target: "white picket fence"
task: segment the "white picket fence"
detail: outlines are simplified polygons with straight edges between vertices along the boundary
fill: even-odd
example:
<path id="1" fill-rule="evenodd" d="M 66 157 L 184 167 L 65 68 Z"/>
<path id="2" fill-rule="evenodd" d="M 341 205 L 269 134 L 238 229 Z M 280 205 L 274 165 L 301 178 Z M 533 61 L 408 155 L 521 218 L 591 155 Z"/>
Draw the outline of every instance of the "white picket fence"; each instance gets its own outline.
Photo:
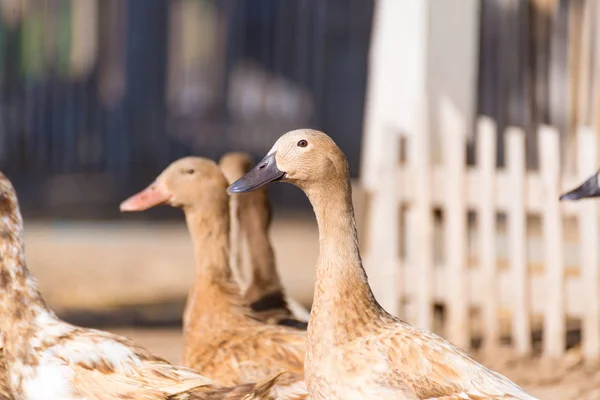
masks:
<path id="1" fill-rule="evenodd" d="M 376 295 L 387 308 L 420 327 L 432 329 L 434 321 L 434 304 L 445 305 L 444 335 L 457 345 L 468 348 L 473 334 L 471 310 L 478 309 L 482 328 L 479 333 L 484 345 L 490 347 L 498 346 L 502 319 L 508 319 L 511 342 L 517 352 L 525 355 L 532 351 L 532 331 L 541 328 L 544 356 L 559 357 L 566 351 L 567 320 L 581 320 L 583 354 L 588 362 L 597 363 L 600 353 L 599 201 L 559 202 L 559 195 L 578 184 L 595 172 L 599 166 L 596 152 L 598 135 L 590 128 L 582 127 L 577 131 L 578 174 L 571 176 L 561 175 L 559 133 L 551 126 L 539 126 L 539 170 L 527 171 L 525 164 L 525 134 L 520 128 L 512 127 L 503 132 L 505 148 L 505 168 L 496 168 L 497 133 L 494 121 L 480 116 L 476 125 L 476 166 L 466 166 L 466 134 L 459 129 L 446 131 L 442 138 L 442 163 L 433 163 L 427 133 L 405 137 L 392 131 L 386 135 L 377 154 L 377 184 L 371 185 L 367 227 L 365 261 Z M 529 243 L 528 215 L 540 215 L 542 232 L 539 249 Z M 564 244 L 563 223 L 572 216 L 578 220 L 578 245 Z M 436 250 L 434 237 L 438 231 L 434 217 L 435 208 L 443 211 L 443 248 Z M 498 212 L 506 216 L 506 232 L 501 236 L 497 224 Z M 476 225 L 468 222 L 468 211 L 476 214 Z M 407 155 L 405 160 L 401 160 L 401 142 Z M 571 250 L 567 268 L 565 249 Z M 435 253 L 444 253 L 442 261 Z"/>

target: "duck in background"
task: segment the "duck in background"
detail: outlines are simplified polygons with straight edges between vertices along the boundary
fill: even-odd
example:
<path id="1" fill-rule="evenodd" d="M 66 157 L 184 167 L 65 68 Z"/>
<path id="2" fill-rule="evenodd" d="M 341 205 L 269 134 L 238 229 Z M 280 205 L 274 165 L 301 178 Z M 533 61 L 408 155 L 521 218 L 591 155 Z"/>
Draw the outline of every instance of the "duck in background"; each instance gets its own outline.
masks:
<path id="1" fill-rule="evenodd" d="M 173 365 L 147 351 L 126 338 L 102 331 L 74 326 L 59 319 L 47 306 L 37 288 L 37 283 L 30 273 L 25 262 L 22 219 L 16 194 L 10 181 L 0 172 L 0 335 L 11 397 L 20 400 L 90 400 L 111 399 L 156 400 L 267 399 L 280 398 L 286 394 L 276 386 L 279 379 L 288 379 L 284 375 L 269 378 L 264 383 L 230 387 L 220 386 L 192 369 Z"/>
<path id="2" fill-rule="evenodd" d="M 266 324 L 258 320 L 251 308 L 241 295 L 239 285 L 233 278 L 229 263 L 229 199 L 226 192 L 228 182 L 216 163 L 208 159 L 197 157 L 187 157 L 175 161 L 164 170 L 149 187 L 121 203 L 121 211 L 141 211 L 164 203 L 183 210 L 194 247 L 196 264 L 196 277 L 188 298 L 184 315 L 184 365 L 193 368 L 225 385 L 251 382 L 282 371 L 287 371 L 297 375 L 297 385 L 299 392 L 306 392 L 303 376 L 306 332 L 285 326 Z"/>
<path id="3" fill-rule="evenodd" d="M 268 323 L 292 326 L 301 329 L 306 329 L 309 313 L 297 302 L 286 296 L 276 265 L 275 255 L 269 236 L 271 221 L 271 207 L 266 186 L 249 193 L 232 195 L 230 202 L 231 238 L 231 266 L 235 276 L 239 278 L 245 300 L 249 303 L 259 319 Z M 252 158 L 248 153 L 240 152 L 231 152 L 224 155 L 219 162 L 219 166 L 230 184 L 251 170 L 252 164 Z M 247 256 L 250 271 L 246 274 L 242 271 L 244 256 Z"/>
<path id="4" fill-rule="evenodd" d="M 256 167 L 229 187 L 228 193 L 247 192 L 273 181 L 288 181 L 306 192 L 316 214 L 319 230 L 320 252 L 315 271 L 315 294 L 308 329 L 305 377 L 311 399 L 430 399 L 510 399 L 535 400 L 506 377 L 484 367 L 459 348 L 430 332 L 416 328 L 386 312 L 374 298 L 360 256 L 352 201 L 348 163 L 344 154 L 329 136 L 319 131 L 303 129 L 285 133 Z"/>
<path id="5" fill-rule="evenodd" d="M 600 196 L 600 187 L 599 185 L 600 171 L 598 171 L 590 177 L 579 186 L 576 188 L 560 196 L 560 201 L 569 200 L 580 200 L 585 198 L 598 197 Z"/>

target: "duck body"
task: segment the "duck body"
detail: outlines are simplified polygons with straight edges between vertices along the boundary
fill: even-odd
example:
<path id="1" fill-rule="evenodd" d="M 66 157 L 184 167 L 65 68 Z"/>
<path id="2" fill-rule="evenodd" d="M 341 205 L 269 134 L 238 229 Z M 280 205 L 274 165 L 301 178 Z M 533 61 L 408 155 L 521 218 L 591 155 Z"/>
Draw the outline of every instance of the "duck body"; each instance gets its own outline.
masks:
<path id="1" fill-rule="evenodd" d="M 306 342 L 306 336 L 304 331 L 266 324 L 254 319 L 251 311 L 235 303 L 218 304 L 220 299 L 228 299 L 235 298 L 235 289 L 212 285 L 198 285 L 193 290 L 202 292 L 202 296 L 193 296 L 194 302 L 188 302 L 186 309 L 186 325 L 184 339 L 184 349 L 183 364 L 198 370 L 207 376 L 225 385 L 252 382 L 283 371 L 296 373 L 303 386 L 304 357 Z M 197 308 L 203 308 L 199 313 Z"/>
<path id="2" fill-rule="evenodd" d="M 194 371 L 171 365 L 125 339 L 105 332 L 80 328 L 64 323 L 49 313 L 43 313 L 38 316 L 40 331 L 26 339 L 29 343 L 29 349 L 21 352 L 27 357 L 13 357 L 9 374 L 12 390 L 16 398 L 29 399 L 66 400 L 112 398 L 129 395 L 133 398 L 166 398 L 196 387 L 204 385 L 210 386 L 211 382 L 205 378 L 203 384 L 201 377 Z M 172 393 L 167 387 L 173 386 Z"/>
<path id="3" fill-rule="evenodd" d="M 325 399 L 335 398 L 354 399 L 467 399 L 534 399 L 508 379 L 484 367 L 451 344 L 428 332 L 419 330 L 401 321 L 391 318 L 379 329 L 371 329 L 368 336 L 363 336 L 327 352 L 315 352 L 319 354 L 327 354 L 313 359 L 306 357 L 306 379 L 312 398 Z M 311 344 L 309 348 L 317 350 L 320 346 Z M 329 372 L 325 374 L 318 372 L 326 369 Z"/>
<path id="4" fill-rule="evenodd" d="M 372 292 L 361 260 L 352 202 L 348 163 L 344 154 L 327 134 L 313 130 L 304 129 L 286 133 L 276 143 L 264 159 L 252 170 L 229 187 L 228 192 L 237 193 L 251 190 L 273 181 L 283 180 L 295 184 L 305 192 L 313 207 L 319 228 L 319 256 L 315 270 L 315 289 L 308 330 L 305 364 L 305 377 L 311 399 L 400 399 L 431 400 L 534 399 L 507 378 L 484 367 L 452 344 L 428 331 L 418 329 L 390 315 L 377 302 Z"/>
<path id="5" fill-rule="evenodd" d="M 187 157 L 174 162 L 162 172 L 151 186 L 122 203 L 121 209 L 125 211 L 140 211 L 161 204 L 166 204 L 183 209 L 195 252 L 196 276 L 189 294 L 183 318 L 184 342 L 183 363 L 224 385 L 232 385 L 253 382 L 284 371 L 296 376 L 297 382 L 290 381 L 290 387 L 297 387 L 306 392 L 303 376 L 307 332 L 283 326 L 266 324 L 259 319 L 242 295 L 239 285 L 235 280 L 229 264 L 229 204 L 226 192 L 227 181 L 217 164 L 210 160 L 197 157 Z"/>
<path id="6" fill-rule="evenodd" d="M 220 385 L 189 368 L 173 365 L 136 345 L 129 339 L 102 331 L 73 326 L 59 319 L 47 306 L 38 290 L 35 280 L 30 274 L 25 263 L 22 220 L 16 195 L 10 181 L 0 172 L 0 338 L 9 398 L 17 400 L 89 400 L 112 399 L 147 400 L 177 400 L 252 399 L 268 400 L 279 398 L 297 399 L 298 397 L 285 395 L 276 385 L 281 376 L 270 377 L 259 384 L 254 383 L 230 387 Z"/>

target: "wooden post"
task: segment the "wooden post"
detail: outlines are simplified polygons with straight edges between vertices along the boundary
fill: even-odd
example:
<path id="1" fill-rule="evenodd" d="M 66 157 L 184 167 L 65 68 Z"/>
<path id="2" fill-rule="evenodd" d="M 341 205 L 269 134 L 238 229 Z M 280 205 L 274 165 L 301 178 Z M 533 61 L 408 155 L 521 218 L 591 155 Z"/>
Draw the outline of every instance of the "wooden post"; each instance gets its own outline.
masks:
<path id="1" fill-rule="evenodd" d="M 526 249 L 526 239 L 525 178 L 526 173 L 525 154 L 525 132 L 519 127 L 508 127 L 505 133 L 506 164 L 509 186 L 512 192 L 509 198 L 508 216 L 509 260 L 510 271 L 512 278 L 513 286 L 511 306 L 512 328 L 512 336 L 516 352 L 520 355 L 528 355 L 531 351 L 530 289 Z"/>
<path id="2" fill-rule="evenodd" d="M 410 243 L 411 247 L 409 252 L 411 260 L 411 266 L 416 269 L 413 276 L 418 276 L 418 281 L 411 283 L 417 285 L 416 298 L 416 319 L 414 323 L 419 327 L 430 330 L 433 328 L 434 266 L 433 231 L 434 227 L 432 201 L 432 169 L 431 160 L 430 137 L 426 119 L 422 116 L 422 129 L 411 136 L 409 161 L 414 175 L 414 201 L 412 205 L 409 221 L 409 228 L 412 233 Z"/>
<path id="3" fill-rule="evenodd" d="M 415 178 L 415 201 L 408 217 L 411 233 L 409 255 L 419 281 L 410 283 L 419 286 L 416 297 L 417 325 L 431 330 L 433 317 L 433 230 L 431 188 L 430 149 L 437 143 L 431 143 L 430 125 L 439 126 L 440 138 L 446 133 L 445 120 L 437 111 L 441 109 L 438 105 L 440 99 L 445 98 L 457 108 L 465 121 L 471 122 L 475 103 L 474 99 L 476 91 L 477 40 L 479 0 L 467 0 L 458 8 L 444 2 L 430 0 L 416 1 L 378 0 L 376 4 L 369 61 L 369 84 L 367 95 L 361 169 L 361 183 L 368 192 L 376 191 L 380 159 L 379 151 L 386 143 L 385 135 L 391 129 L 401 132 L 409 138 L 412 155 L 411 167 Z"/>
<path id="4" fill-rule="evenodd" d="M 582 329 L 582 349 L 586 363 L 592 366 L 598 365 L 600 350 L 600 274 L 598 268 L 600 259 L 598 248 L 600 241 L 598 222 L 598 201 L 583 201 L 578 205 L 579 211 L 578 223 L 579 227 L 579 237 L 581 268 L 582 292 L 585 297 L 586 306 L 583 310 Z M 597 161 L 595 132 L 592 128 L 581 126 L 578 131 L 578 175 L 582 181 L 588 178 L 596 171 L 598 166 Z"/>
<path id="5" fill-rule="evenodd" d="M 480 186 L 478 210 L 479 234 L 479 262 L 483 275 L 482 289 L 486 294 L 482 308 L 484 328 L 483 334 L 484 346 L 489 349 L 497 346 L 500 332 L 498 317 L 498 296 L 499 298 L 496 252 L 496 204 L 495 187 L 497 143 L 496 123 L 488 117 L 480 117 L 477 126 L 477 160 Z"/>
<path id="6" fill-rule="evenodd" d="M 368 232 L 370 236 L 368 240 L 368 256 L 365 264 L 369 277 L 370 284 L 379 303 L 389 312 L 394 315 L 399 315 L 399 307 L 401 292 L 398 278 L 399 270 L 398 260 L 399 256 L 399 203 L 397 195 L 397 178 L 399 147 L 399 135 L 395 132 L 388 131 L 379 153 L 379 161 L 377 177 L 377 183 L 372 193 L 371 209 Z"/>
<path id="7" fill-rule="evenodd" d="M 558 201 L 560 193 L 559 183 L 560 173 L 560 158 L 559 133 L 555 128 L 543 125 L 539 129 L 540 159 L 540 168 L 545 200 L 543 210 L 543 225 L 545 265 L 544 269 L 545 277 L 545 305 L 543 343 L 543 351 L 545 356 L 552 358 L 558 358 L 564 354 L 566 343 L 566 332 L 565 309 L 563 245 L 562 218 Z"/>
<path id="8" fill-rule="evenodd" d="M 427 105 L 421 101 L 426 97 L 427 67 L 427 50 L 428 8 L 431 4 L 428 0 L 413 2 L 390 0 L 378 0 L 374 9 L 373 27 L 369 59 L 369 74 L 366 103 L 363 141 L 362 146 L 361 183 L 367 191 L 372 191 L 377 184 L 379 152 L 385 141 L 390 128 L 410 135 L 415 130 L 420 132 L 418 125 L 421 121 L 413 119 L 415 114 L 428 118 L 428 110 L 420 108 Z"/>
<path id="9" fill-rule="evenodd" d="M 456 345 L 462 348 L 468 348 L 470 344 L 469 315 L 469 301 L 467 287 L 466 250 L 467 221 L 465 195 L 466 157 L 466 124 L 459 113 L 450 102 L 441 102 L 441 108 L 442 132 L 446 171 L 445 182 L 445 197 L 446 205 L 444 214 L 445 226 L 445 241 L 446 281 L 449 287 L 447 300 L 448 310 L 447 327 L 446 331 L 448 339 Z"/>

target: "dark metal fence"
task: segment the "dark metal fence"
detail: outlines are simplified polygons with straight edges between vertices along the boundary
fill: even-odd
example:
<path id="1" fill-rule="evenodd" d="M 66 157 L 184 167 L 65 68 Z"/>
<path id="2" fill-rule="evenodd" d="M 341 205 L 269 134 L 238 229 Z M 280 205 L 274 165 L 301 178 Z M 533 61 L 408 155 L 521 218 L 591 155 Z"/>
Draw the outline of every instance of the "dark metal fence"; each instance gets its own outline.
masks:
<path id="1" fill-rule="evenodd" d="M 172 160 L 190 154 L 217 158 L 228 150 L 247 150 L 261 157 L 283 131 L 299 127 L 314 127 L 328 131 L 348 154 L 354 176 L 358 169 L 373 2 L 369 0 L 156 0 L 41 0 L 30 2 L 27 9 L 4 11 L 0 32 L 0 166 L 16 184 L 25 214 L 43 217 L 104 218 L 118 216 L 117 203 L 145 185 Z M 279 184 L 274 189 L 274 201 L 293 207 L 305 205 L 299 192 Z"/>

